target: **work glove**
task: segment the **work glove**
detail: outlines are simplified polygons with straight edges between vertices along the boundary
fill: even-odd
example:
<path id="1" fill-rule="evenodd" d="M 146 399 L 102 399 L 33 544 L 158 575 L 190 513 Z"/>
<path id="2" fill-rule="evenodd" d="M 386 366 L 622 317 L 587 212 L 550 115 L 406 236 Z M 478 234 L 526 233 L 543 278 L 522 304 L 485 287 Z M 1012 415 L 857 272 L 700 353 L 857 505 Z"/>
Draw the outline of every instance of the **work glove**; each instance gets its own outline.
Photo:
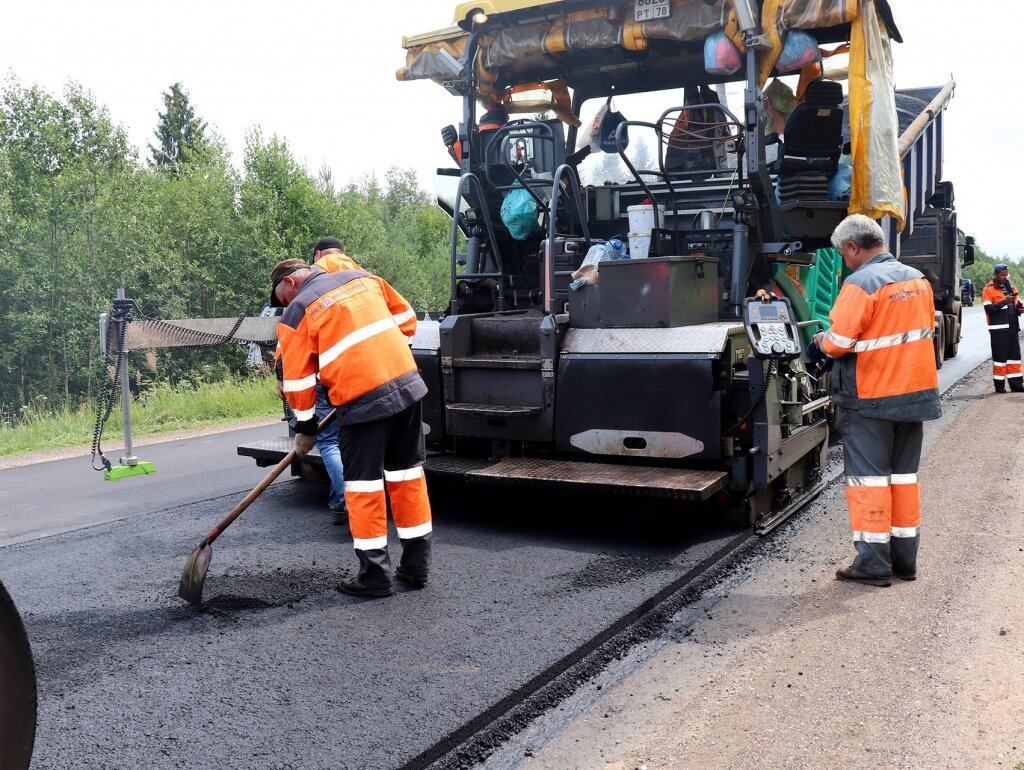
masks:
<path id="1" fill-rule="evenodd" d="M 299 433 L 295 434 L 294 449 L 297 459 L 303 457 L 315 446 L 316 440 L 316 436 Z"/>

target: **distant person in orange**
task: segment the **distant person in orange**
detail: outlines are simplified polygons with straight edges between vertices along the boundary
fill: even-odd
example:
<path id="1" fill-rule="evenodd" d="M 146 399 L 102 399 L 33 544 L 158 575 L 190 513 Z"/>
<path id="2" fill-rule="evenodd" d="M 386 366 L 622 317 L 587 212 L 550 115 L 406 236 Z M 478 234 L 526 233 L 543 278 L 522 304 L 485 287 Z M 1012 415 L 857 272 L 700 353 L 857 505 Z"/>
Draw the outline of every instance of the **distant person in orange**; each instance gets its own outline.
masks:
<path id="1" fill-rule="evenodd" d="M 343 270 L 358 270 L 362 269 L 354 260 L 345 253 L 342 243 L 338 238 L 331 236 L 320 238 L 313 249 L 313 259 L 314 263 L 328 272 L 337 272 Z"/>
<path id="2" fill-rule="evenodd" d="M 865 215 L 850 215 L 837 226 L 831 240 L 852 272 L 845 280 L 830 315 L 830 329 L 814 336 L 814 344 L 836 361 L 831 374 L 832 399 L 836 407 L 836 422 L 843 436 L 846 495 L 856 553 L 853 564 L 836 572 L 837 579 L 879 586 L 890 586 L 894 575 L 903 580 L 916 580 L 921 514 L 918 474 L 923 435 L 923 421 L 937 419 L 941 414 L 934 349 L 934 309 L 932 289 L 922 273 L 896 260 L 887 250 L 882 229 Z"/>
<path id="3" fill-rule="evenodd" d="M 1000 263 L 994 266 L 993 279 L 983 289 L 982 298 L 988 326 L 992 351 L 994 388 L 997 393 L 1005 392 L 1007 382 L 1012 392 L 1024 392 L 1024 380 L 1022 376 L 1019 317 L 1024 311 L 1024 306 L 1019 300 L 1017 290 L 1010 284 L 1008 265 Z"/>
<path id="4" fill-rule="evenodd" d="M 393 577 L 417 588 L 426 586 L 431 562 L 432 517 L 423 469 L 425 450 L 420 401 L 427 391 L 408 344 L 416 329 L 416 315 L 408 303 L 386 281 L 359 268 L 328 273 L 317 265 L 311 267 L 299 260 L 284 260 L 272 270 L 272 303 L 287 308 L 278 325 L 284 391 L 297 420 L 294 450 L 301 457 L 314 446 L 318 378 L 338 412 L 340 454 L 345 466 L 345 495 L 354 547 L 359 561 L 358 576 L 340 581 L 338 590 L 359 596 L 384 597 L 394 594 Z M 393 575 L 388 550 L 387 497 L 403 548 L 401 560 Z"/>

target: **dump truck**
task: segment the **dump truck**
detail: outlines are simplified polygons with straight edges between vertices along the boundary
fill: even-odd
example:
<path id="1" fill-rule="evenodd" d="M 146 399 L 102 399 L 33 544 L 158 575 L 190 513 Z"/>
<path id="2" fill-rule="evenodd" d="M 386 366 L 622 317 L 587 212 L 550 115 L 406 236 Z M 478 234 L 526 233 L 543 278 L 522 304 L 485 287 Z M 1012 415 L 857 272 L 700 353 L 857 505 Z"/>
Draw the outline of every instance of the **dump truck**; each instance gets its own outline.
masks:
<path id="1" fill-rule="evenodd" d="M 450 28 L 405 38 L 406 64 L 396 74 L 401 81 L 431 80 L 460 103 L 461 121 L 441 131 L 454 165 L 437 170 L 437 203 L 451 216 L 450 303 L 441 318 L 421 320 L 412 349 L 429 391 L 423 404 L 429 475 L 480 484 L 563 488 L 668 498 L 682 509 L 721 514 L 766 533 L 823 488 L 830 410 L 827 366 L 809 354 L 812 334 L 825 325 L 844 270 L 829 236 L 846 214 L 858 211 L 881 221 L 894 255 L 923 270 L 936 290 L 936 359 L 955 354 L 959 334 L 959 260 L 952 186 L 942 175 L 942 117 L 955 85 L 898 92 L 892 80 L 891 43 L 902 41 L 886 0 L 786 4 L 773 0 L 563 0 L 559 2 L 482 0 L 458 5 Z M 291 446 L 285 437 L 238 448 L 264 466 L 276 463 Z M 784 298 L 765 328 L 746 300 L 760 289 Z M 785 72 L 792 73 L 790 109 L 775 112 L 765 95 Z M 614 180 L 594 175 L 610 156 L 626 173 Z M 292 469 L 299 475 L 317 474 L 315 452 Z M 638 104 L 652 112 L 646 121 L 627 118 Z M 650 150 L 643 168 L 636 150 L 642 143 Z"/>

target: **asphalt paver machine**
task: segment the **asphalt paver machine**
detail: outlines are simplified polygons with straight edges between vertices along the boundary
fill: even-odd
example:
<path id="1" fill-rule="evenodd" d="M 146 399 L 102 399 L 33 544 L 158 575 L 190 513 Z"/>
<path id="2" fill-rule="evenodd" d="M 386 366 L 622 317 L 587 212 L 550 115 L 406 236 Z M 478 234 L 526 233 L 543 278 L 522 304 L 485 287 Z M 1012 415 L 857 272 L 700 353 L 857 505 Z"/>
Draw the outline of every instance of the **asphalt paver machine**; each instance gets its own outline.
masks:
<path id="1" fill-rule="evenodd" d="M 599 492 L 651 495 L 722 513 L 766 532 L 821 489 L 828 438 L 827 372 L 807 355 L 811 335 L 826 322 L 843 270 L 829 236 L 848 211 L 881 219 L 897 252 L 902 241 L 923 255 L 956 247 L 951 185 L 942 182 L 941 116 L 954 86 L 914 93 L 907 121 L 896 110 L 890 45 L 901 40 L 886 0 L 787 3 L 780 0 L 565 0 L 558 2 L 482 0 L 457 6 L 451 28 L 404 39 L 407 58 L 398 80 L 430 79 L 461 100 L 462 121 L 441 131 L 455 165 L 437 172 L 438 203 L 451 215 L 451 302 L 441 319 L 421 321 L 412 349 L 430 391 L 424 403 L 430 473 L 486 484 L 577 487 Z M 776 354 L 755 350 L 756 335 L 744 320 L 745 300 L 761 288 L 785 298 L 787 336 Z M 612 99 L 647 99 L 654 117 L 644 122 L 617 115 Z M 785 69 L 793 73 L 789 108 L 774 109 L 769 82 Z M 585 170 L 607 157 L 621 159 L 622 178 L 597 179 Z M 285 448 L 240 447 L 263 464 L 277 460 Z M 928 218 L 934 224 L 912 242 L 913 222 Z M 645 161 L 634 150 L 641 142 L 650 148 Z"/>

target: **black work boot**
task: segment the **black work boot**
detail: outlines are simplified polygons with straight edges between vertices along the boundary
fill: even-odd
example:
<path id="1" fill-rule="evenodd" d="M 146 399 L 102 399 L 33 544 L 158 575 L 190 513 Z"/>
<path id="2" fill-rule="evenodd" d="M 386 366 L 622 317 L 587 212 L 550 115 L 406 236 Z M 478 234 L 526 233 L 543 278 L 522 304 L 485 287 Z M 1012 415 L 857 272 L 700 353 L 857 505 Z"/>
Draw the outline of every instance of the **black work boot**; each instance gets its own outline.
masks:
<path id="1" fill-rule="evenodd" d="M 892 576 L 873 575 L 860 572 L 852 563 L 849 567 L 838 569 L 835 573 L 838 580 L 861 583 L 863 584 L 884 587 L 892 586 Z"/>
<path id="2" fill-rule="evenodd" d="M 329 505 L 329 510 L 332 514 L 332 520 L 333 524 L 338 526 L 346 524 L 348 521 L 348 511 L 346 506 L 343 504 L 337 507 Z"/>
<path id="3" fill-rule="evenodd" d="M 345 578 L 337 586 L 337 590 L 352 595 L 370 597 L 382 597 L 391 596 L 394 592 L 391 573 L 391 566 L 387 548 L 366 550 L 356 549 L 356 554 L 360 563 L 358 576 L 354 578 Z"/>
<path id="4" fill-rule="evenodd" d="M 840 580 L 879 586 L 892 586 L 892 566 L 889 543 L 871 543 L 857 540 L 854 544 L 858 554 L 850 566 L 836 571 L 836 577 Z"/>
<path id="5" fill-rule="evenodd" d="M 401 540 L 403 548 L 402 556 L 394 576 L 402 582 L 417 588 L 426 587 L 431 563 L 431 532 L 424 536 Z"/>
<path id="6" fill-rule="evenodd" d="M 382 598 L 394 595 L 394 588 L 390 585 L 377 587 L 363 583 L 357 578 L 344 578 L 336 587 L 338 591 L 351 595 L 374 598 Z"/>
<path id="7" fill-rule="evenodd" d="M 1006 393 L 1004 382 L 998 380 L 995 384 L 995 393 Z"/>

